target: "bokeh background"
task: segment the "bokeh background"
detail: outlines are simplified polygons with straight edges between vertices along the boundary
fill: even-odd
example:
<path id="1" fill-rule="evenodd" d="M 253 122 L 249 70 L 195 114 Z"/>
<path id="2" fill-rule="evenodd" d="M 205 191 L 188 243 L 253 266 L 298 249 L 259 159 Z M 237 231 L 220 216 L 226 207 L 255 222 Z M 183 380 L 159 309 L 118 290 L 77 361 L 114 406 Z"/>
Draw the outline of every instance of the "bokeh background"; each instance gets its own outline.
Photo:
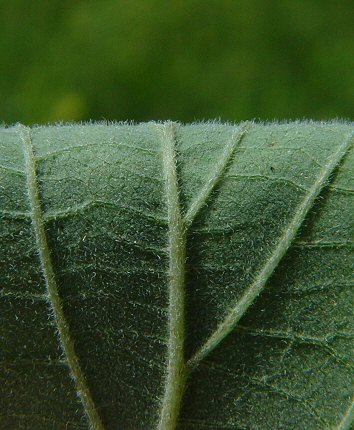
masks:
<path id="1" fill-rule="evenodd" d="M 22 122 L 26 124 L 74 120 L 132 120 L 169 119 L 187 122 L 199 119 L 218 119 L 235 121 L 257 118 L 264 120 L 307 117 L 317 119 L 341 118 L 354 119 L 354 0 L 213 0 L 0 0 L 0 120 L 7 124 Z"/>

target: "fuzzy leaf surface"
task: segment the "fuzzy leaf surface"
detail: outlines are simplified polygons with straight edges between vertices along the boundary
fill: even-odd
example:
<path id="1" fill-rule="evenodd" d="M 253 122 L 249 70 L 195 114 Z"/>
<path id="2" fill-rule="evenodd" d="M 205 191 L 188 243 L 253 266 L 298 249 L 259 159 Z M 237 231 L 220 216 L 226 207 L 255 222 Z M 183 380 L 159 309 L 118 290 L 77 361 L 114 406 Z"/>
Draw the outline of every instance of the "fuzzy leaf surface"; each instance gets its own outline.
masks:
<path id="1" fill-rule="evenodd" d="M 60 125 L 28 129 L 20 125 L 0 130 L 0 429 L 76 430 L 83 429 L 161 429 L 165 430 L 244 429 L 350 429 L 353 415 L 353 195 L 353 123 L 228 124 L 206 123 L 186 125 L 153 122 L 135 125 L 117 124 Z"/>

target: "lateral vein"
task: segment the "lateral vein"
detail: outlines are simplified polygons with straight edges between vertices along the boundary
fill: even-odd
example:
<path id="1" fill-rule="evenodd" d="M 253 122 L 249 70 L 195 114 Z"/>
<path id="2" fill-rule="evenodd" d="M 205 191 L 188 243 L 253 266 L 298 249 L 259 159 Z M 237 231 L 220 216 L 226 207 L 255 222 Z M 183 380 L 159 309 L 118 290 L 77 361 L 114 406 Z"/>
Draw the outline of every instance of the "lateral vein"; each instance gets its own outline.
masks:
<path id="1" fill-rule="evenodd" d="M 354 420 L 354 401 L 352 401 L 352 402 L 346 413 L 343 418 L 338 427 L 337 430 L 349 430 Z"/>
<path id="2" fill-rule="evenodd" d="M 170 122 L 163 125 L 155 125 L 161 133 L 162 150 L 168 213 L 169 239 L 169 269 L 168 273 L 169 281 L 169 323 L 168 359 L 164 393 L 158 426 L 158 430 L 172 430 L 176 428 L 177 421 L 184 391 L 186 378 L 184 354 L 185 322 L 185 299 L 184 295 L 186 246 L 186 229 L 181 215 L 179 197 L 179 193 L 176 166 L 175 141 L 175 124 Z"/>
<path id="3" fill-rule="evenodd" d="M 59 335 L 60 342 L 77 389 L 78 394 L 81 400 L 89 420 L 90 425 L 93 430 L 104 430 L 104 426 L 99 415 L 87 384 L 86 379 L 76 354 L 68 323 L 64 314 L 63 307 L 56 280 L 45 230 L 45 223 L 40 198 L 37 176 L 37 170 L 33 144 L 32 145 L 31 130 L 21 126 L 20 137 L 23 143 L 27 170 L 27 183 L 31 212 L 32 223 L 36 239 L 42 271 L 47 287 L 49 301 L 53 312 Z"/>
<path id="4" fill-rule="evenodd" d="M 306 194 L 303 200 L 299 205 L 293 218 L 285 230 L 273 252 L 265 264 L 255 277 L 253 282 L 240 299 L 218 326 L 214 332 L 199 349 L 188 361 L 186 365 L 189 372 L 193 370 L 198 364 L 202 360 L 212 352 L 228 334 L 230 334 L 240 319 L 263 289 L 274 270 L 286 253 L 294 239 L 308 212 L 313 205 L 321 190 L 328 180 L 333 171 L 347 152 L 353 141 L 353 132 L 344 141 L 339 148 L 330 158 L 326 165 L 320 171 L 318 177 Z"/>
<path id="5" fill-rule="evenodd" d="M 237 129 L 237 131 L 232 136 L 222 155 L 216 164 L 214 172 L 205 184 L 199 194 L 191 204 L 184 217 L 184 221 L 187 228 L 192 224 L 195 218 L 202 208 L 207 202 L 213 190 L 220 180 L 232 157 L 236 149 L 240 144 L 248 129 L 250 123 L 246 123 Z"/>

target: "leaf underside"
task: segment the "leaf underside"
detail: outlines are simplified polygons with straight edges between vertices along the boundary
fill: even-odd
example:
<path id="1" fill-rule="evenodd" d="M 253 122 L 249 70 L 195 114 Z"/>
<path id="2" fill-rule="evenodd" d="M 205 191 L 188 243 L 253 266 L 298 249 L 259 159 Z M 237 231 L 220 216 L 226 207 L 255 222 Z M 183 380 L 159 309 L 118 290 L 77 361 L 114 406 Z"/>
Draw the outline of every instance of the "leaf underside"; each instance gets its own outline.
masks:
<path id="1" fill-rule="evenodd" d="M 164 430 L 211 429 L 350 429 L 353 416 L 353 356 L 352 277 L 353 255 L 353 123 L 223 124 L 215 122 L 186 125 L 153 122 L 142 124 L 112 124 L 60 125 L 28 129 L 20 125 L 0 130 L 0 429 L 157 429 Z"/>

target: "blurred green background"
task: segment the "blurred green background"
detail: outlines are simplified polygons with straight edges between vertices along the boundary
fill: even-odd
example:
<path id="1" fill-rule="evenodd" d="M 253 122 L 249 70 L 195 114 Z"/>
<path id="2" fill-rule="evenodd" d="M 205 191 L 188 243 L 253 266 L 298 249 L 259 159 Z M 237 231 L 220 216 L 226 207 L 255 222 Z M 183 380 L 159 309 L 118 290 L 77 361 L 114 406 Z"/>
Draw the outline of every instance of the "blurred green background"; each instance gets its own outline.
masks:
<path id="1" fill-rule="evenodd" d="M 219 118 L 223 120 L 304 118 L 325 119 L 336 117 L 354 119 L 354 0 L 328 0 L 136 0 L 0 0 L 0 120 L 8 124 L 20 121 L 26 124 L 63 120 L 131 120 L 170 119 L 188 122 L 197 119 Z"/>

